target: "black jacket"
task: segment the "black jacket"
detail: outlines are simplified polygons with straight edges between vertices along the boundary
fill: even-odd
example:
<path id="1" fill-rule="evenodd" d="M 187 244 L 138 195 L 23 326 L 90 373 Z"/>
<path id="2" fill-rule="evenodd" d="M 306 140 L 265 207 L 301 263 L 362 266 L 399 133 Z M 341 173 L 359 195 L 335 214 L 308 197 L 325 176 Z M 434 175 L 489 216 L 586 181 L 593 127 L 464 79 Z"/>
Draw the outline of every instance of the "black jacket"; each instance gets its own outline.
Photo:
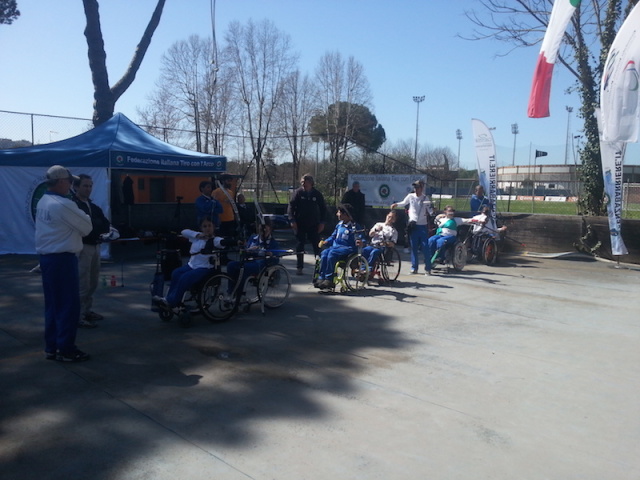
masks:
<path id="1" fill-rule="evenodd" d="M 111 225 L 109 221 L 104 214 L 101 208 L 96 205 L 90 200 L 86 203 L 74 196 L 74 200 L 80 209 L 87 213 L 91 218 L 93 229 L 87 236 L 83 237 L 83 244 L 96 245 L 101 243 L 100 238 L 101 234 L 109 233 Z"/>
<path id="2" fill-rule="evenodd" d="M 298 224 L 304 226 L 311 226 L 318 225 L 324 222 L 326 215 L 326 204 L 323 196 L 319 191 L 314 188 L 307 192 L 302 187 L 297 189 L 292 200 L 290 202 L 288 215 L 291 221 L 295 221 Z"/>
<path id="3" fill-rule="evenodd" d="M 360 191 L 357 192 L 352 189 L 345 192 L 341 200 L 343 204 L 347 203 L 351 205 L 356 223 L 364 224 L 365 204 L 365 195 Z"/>

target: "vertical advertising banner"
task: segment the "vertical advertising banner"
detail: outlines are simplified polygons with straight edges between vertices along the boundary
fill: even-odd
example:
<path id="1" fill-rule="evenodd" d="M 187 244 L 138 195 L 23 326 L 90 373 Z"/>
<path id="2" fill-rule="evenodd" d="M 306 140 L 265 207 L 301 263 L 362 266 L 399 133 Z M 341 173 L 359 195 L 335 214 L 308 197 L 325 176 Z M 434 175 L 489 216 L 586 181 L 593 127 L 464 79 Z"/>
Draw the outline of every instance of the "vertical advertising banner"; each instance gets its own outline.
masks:
<path id="1" fill-rule="evenodd" d="M 477 119 L 472 119 L 472 128 L 478 168 L 478 174 L 480 185 L 485 189 L 485 194 L 489 199 L 492 211 L 492 216 L 495 222 L 496 216 L 497 186 L 497 176 L 496 153 L 494 140 L 490 130 L 485 123 Z"/>
<path id="2" fill-rule="evenodd" d="M 600 144 L 602 168 L 604 184 L 604 192 L 607 198 L 607 210 L 612 252 L 613 255 L 627 255 L 628 251 L 624 243 L 621 235 L 622 215 L 623 191 L 623 164 L 626 147 L 626 143 L 621 141 L 605 141 L 603 138 L 602 122 L 603 118 L 599 109 L 596 109 L 596 115 L 600 132 Z"/>

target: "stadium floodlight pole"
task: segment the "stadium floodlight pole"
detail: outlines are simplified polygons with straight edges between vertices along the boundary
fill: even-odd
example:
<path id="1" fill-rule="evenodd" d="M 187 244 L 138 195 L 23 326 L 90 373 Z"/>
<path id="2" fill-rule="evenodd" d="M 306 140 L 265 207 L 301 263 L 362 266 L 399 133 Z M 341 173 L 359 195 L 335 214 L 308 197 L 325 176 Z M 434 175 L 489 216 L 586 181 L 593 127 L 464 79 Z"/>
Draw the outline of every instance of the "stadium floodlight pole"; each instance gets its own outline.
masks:
<path id="1" fill-rule="evenodd" d="M 456 138 L 458 141 L 458 165 L 460 165 L 460 150 L 462 137 L 462 133 L 460 129 L 457 129 L 456 132 Z"/>
<path id="2" fill-rule="evenodd" d="M 514 137 L 513 155 L 512 160 L 512 166 L 516 165 L 515 164 L 516 141 L 517 134 L 519 133 L 519 128 L 517 123 L 515 123 L 511 125 L 511 130 Z"/>
<path id="3" fill-rule="evenodd" d="M 414 156 L 414 166 L 416 170 L 417 168 L 417 159 L 418 143 L 419 121 L 419 109 L 420 103 L 424 101 L 425 100 L 425 96 L 413 96 L 413 101 L 416 102 L 417 106 L 416 129 L 415 147 Z"/>
<path id="4" fill-rule="evenodd" d="M 571 114 L 573 110 L 573 107 L 567 106 L 565 108 L 568 113 L 567 124 L 567 130 L 565 148 L 565 159 L 564 164 L 567 165 L 568 163 L 568 153 L 570 134 L 570 124 Z"/>

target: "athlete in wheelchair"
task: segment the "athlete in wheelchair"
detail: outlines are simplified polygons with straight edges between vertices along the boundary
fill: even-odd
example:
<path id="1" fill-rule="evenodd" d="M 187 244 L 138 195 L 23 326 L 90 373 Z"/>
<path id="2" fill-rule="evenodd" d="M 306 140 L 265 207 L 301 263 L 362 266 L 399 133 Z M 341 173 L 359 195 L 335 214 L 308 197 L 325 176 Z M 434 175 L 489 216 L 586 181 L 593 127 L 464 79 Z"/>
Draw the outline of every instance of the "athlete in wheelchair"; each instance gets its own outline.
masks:
<path id="1" fill-rule="evenodd" d="M 458 271 L 462 270 L 466 264 L 467 253 L 467 249 L 464 243 L 458 239 L 458 226 L 466 223 L 470 223 L 471 219 L 455 218 L 455 210 L 453 206 L 447 205 L 444 210 L 444 213 L 440 214 L 435 217 L 436 233 L 428 239 L 428 248 L 430 260 L 427 264 L 426 271 L 426 275 L 431 275 L 432 268 L 438 264 L 443 264 L 447 266 L 447 270 L 452 268 Z"/>
<path id="2" fill-rule="evenodd" d="M 283 252 L 280 247 L 277 241 L 272 235 L 272 223 L 270 218 L 266 217 L 257 227 L 258 233 L 249 237 L 242 252 L 243 258 L 238 261 L 232 261 L 227 264 L 227 275 L 232 279 L 233 283 L 229 285 L 227 292 L 230 297 L 233 292 L 233 286 L 240 280 L 241 284 L 245 282 L 251 276 L 256 277 L 265 267 L 273 265 L 279 264 L 279 254 Z"/>
<path id="3" fill-rule="evenodd" d="M 501 235 L 507 230 L 506 226 L 498 228 L 491 214 L 491 208 L 488 206 L 483 206 L 479 214 L 468 220 L 473 226 L 470 237 L 465 240 L 468 248 L 469 254 L 471 260 L 479 259 L 488 265 L 494 264 L 497 260 L 498 252 L 498 243 L 501 239 Z"/>
<path id="4" fill-rule="evenodd" d="M 353 221 L 351 204 L 341 204 L 338 209 L 336 215 L 339 221 L 332 235 L 325 240 L 320 242 L 320 246 L 324 248 L 317 263 L 313 283 L 314 287 L 324 291 L 333 290 L 339 283 L 341 291 L 351 290 L 361 288 L 365 285 L 368 279 L 369 271 L 368 263 L 359 251 L 363 244 L 363 229 Z"/>
<path id="5" fill-rule="evenodd" d="M 280 257 L 294 254 L 294 250 L 282 250 L 272 235 L 272 225 L 269 218 L 263 218 L 258 228 L 258 233 L 250 237 L 242 250 L 238 261 L 232 261 L 227 264 L 227 273 L 218 273 L 207 280 L 202 288 L 203 306 L 204 314 L 213 322 L 220 322 L 225 321 L 232 317 L 242 304 L 247 311 L 252 304 L 260 303 L 264 314 L 266 308 L 272 309 L 277 308 L 284 304 L 290 293 L 291 283 L 290 277 L 286 268 L 280 264 Z"/>
<path id="6" fill-rule="evenodd" d="M 198 286 L 203 284 L 208 278 L 219 271 L 218 253 L 235 244 L 235 239 L 219 237 L 215 237 L 215 226 L 210 216 L 206 216 L 201 219 L 200 226 L 200 231 L 185 229 L 180 234 L 191 242 L 189 263 L 174 269 L 171 273 L 171 284 L 165 296 L 162 295 L 164 289 L 163 285 L 154 284 L 159 278 L 157 274 L 151 287 L 152 293 L 152 301 L 161 318 L 166 321 L 170 320 L 174 315 L 178 315 L 183 326 L 190 324 L 190 315 L 191 309 L 186 306 L 187 301 L 195 300 L 198 309 L 202 310 Z"/>
<path id="7" fill-rule="evenodd" d="M 378 282 L 383 283 L 392 282 L 396 280 L 400 272 L 401 261 L 400 256 L 395 247 L 398 237 L 398 233 L 394 226 L 397 216 L 395 210 L 392 210 L 386 215 L 385 222 L 378 222 L 370 229 L 369 234 L 371 239 L 370 244 L 362 249 L 362 255 L 367 259 L 370 269 L 370 278 L 378 277 Z"/>

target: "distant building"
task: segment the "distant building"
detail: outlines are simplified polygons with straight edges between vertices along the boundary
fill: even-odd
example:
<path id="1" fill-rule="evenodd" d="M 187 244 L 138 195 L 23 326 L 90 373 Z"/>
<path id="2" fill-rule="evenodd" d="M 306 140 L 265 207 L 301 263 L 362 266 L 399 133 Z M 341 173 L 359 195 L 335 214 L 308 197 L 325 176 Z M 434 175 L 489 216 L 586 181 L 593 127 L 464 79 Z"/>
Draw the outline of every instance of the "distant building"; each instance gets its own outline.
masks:
<path id="1" fill-rule="evenodd" d="M 530 196 L 531 195 L 549 197 L 556 196 L 569 198 L 578 196 L 580 189 L 580 165 L 521 165 L 517 166 L 506 166 L 498 168 L 498 195 Z M 625 194 L 635 197 L 640 187 L 640 165 L 624 165 L 623 170 L 623 181 L 625 185 Z"/>

